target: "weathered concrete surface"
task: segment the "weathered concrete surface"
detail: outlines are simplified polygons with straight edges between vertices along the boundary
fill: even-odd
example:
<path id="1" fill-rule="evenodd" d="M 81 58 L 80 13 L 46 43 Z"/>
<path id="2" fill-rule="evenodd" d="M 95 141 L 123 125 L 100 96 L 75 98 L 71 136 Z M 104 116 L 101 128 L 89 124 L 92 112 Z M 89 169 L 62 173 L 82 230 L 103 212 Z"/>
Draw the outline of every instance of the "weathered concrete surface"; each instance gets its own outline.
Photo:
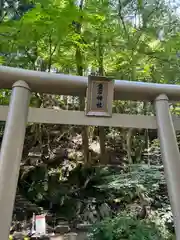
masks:
<path id="1" fill-rule="evenodd" d="M 51 235 L 50 240 L 71 240 L 71 239 L 68 235 L 64 234 L 66 235 L 58 235 L 52 236 Z M 87 233 L 85 232 L 81 232 L 77 234 L 76 240 L 86 240 Z"/>

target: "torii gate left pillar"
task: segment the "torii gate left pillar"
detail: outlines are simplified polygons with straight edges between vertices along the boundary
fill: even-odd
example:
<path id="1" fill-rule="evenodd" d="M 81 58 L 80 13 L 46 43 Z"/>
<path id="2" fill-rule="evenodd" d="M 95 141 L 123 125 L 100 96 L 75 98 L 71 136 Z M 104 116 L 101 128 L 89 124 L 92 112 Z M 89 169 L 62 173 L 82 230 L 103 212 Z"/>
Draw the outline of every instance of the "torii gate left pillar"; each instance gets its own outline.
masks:
<path id="1" fill-rule="evenodd" d="M 20 165 L 21 160 L 27 123 L 28 112 L 29 106 L 30 93 L 30 89 L 26 82 L 22 81 L 17 81 L 13 86 L 8 115 L 6 123 L 5 130 L 2 143 L 0 157 L 0 230 L 1 240 L 9 240 L 9 232 L 11 224 L 15 197 L 16 193 L 18 179 L 19 175 Z"/>

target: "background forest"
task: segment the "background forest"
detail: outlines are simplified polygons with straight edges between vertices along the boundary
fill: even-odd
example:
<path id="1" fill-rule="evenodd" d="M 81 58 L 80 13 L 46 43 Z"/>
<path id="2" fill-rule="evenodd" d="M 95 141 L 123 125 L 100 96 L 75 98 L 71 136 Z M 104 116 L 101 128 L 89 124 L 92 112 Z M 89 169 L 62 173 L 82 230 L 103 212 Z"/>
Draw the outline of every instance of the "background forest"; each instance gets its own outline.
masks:
<path id="1" fill-rule="evenodd" d="M 145 130 L 98 127 L 34 124 L 28 124 L 27 129 L 13 218 L 12 231 L 17 230 L 17 224 L 32 217 L 33 213 L 46 212 L 49 226 L 53 228 L 59 226 L 64 220 L 73 227 L 80 223 L 94 224 L 88 239 L 114 240 L 118 239 L 174 239 L 174 229 L 172 217 L 163 171 L 156 131 Z M 91 74 L 110 76 L 116 79 L 161 83 L 180 84 L 180 2 L 173 0 L 47 0 L 29 1 L 25 0 L 0 0 L 0 63 L 3 65 L 33 70 L 84 76 Z M 33 93 L 30 105 L 34 107 L 57 108 L 68 110 L 84 110 L 84 98 Z M 124 113 L 154 115 L 153 106 L 149 103 L 122 101 L 113 101 L 113 113 Z M 1 105 L 8 105 L 11 91 L 7 90 L 0 90 Z M 171 112 L 178 115 L 180 110 L 178 103 L 171 103 Z M 1 122 L 1 139 L 2 139 L 5 122 Z"/>

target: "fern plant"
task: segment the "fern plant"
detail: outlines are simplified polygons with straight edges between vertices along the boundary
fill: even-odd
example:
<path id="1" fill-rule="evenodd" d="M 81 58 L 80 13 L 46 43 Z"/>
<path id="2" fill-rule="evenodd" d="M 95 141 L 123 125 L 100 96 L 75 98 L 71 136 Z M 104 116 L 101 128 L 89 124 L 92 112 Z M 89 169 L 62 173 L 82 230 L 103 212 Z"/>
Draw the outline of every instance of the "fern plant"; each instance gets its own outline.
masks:
<path id="1" fill-rule="evenodd" d="M 103 221 L 95 225 L 90 233 L 88 237 L 89 240 L 119 240 L 119 239 L 123 240 L 127 239 L 128 240 L 159 240 L 164 239 L 161 234 L 159 230 L 154 223 L 143 220 L 139 220 L 134 217 L 126 215 L 121 215 L 111 219 L 106 219 Z"/>

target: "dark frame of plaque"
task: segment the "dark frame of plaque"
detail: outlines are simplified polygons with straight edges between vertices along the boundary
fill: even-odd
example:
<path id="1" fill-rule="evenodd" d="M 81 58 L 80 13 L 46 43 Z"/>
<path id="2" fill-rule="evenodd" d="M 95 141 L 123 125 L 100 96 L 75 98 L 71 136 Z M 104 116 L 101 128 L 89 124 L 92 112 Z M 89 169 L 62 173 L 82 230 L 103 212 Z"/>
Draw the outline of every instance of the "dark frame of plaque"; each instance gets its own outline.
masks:
<path id="1" fill-rule="evenodd" d="M 111 117 L 112 115 L 112 108 L 114 93 L 114 80 L 106 77 L 98 76 L 94 76 L 90 75 L 89 77 L 88 75 L 88 83 L 86 105 L 86 115 L 89 116 L 107 117 Z"/>

